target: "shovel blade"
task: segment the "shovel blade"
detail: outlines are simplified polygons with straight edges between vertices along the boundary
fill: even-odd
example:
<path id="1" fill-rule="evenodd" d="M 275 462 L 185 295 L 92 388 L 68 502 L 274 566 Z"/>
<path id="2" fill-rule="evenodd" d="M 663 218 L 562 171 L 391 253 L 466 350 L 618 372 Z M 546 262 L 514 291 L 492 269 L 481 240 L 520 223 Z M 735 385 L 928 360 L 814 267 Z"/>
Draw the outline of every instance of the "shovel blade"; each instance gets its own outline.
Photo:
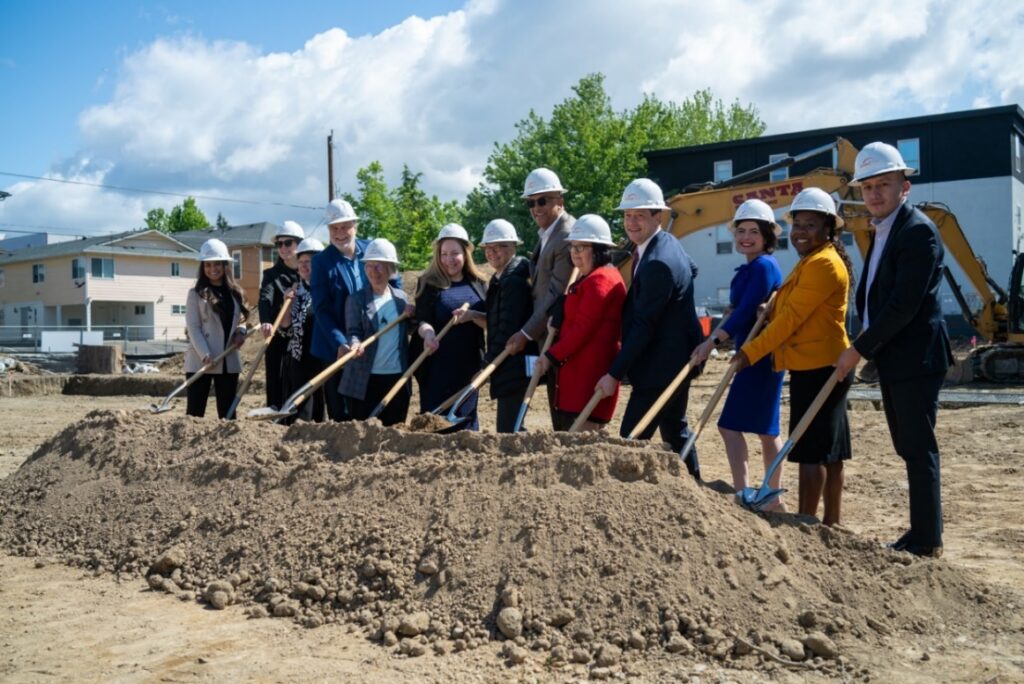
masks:
<path id="1" fill-rule="evenodd" d="M 757 512 L 761 512 L 774 503 L 786 490 L 783 488 L 761 488 L 747 487 L 736 493 L 737 501 L 743 506 Z"/>
<path id="2" fill-rule="evenodd" d="M 513 427 L 513 432 L 516 433 L 522 431 L 522 428 L 529 406 L 526 402 L 523 402 L 520 407 L 518 415 Z"/>
<path id="3" fill-rule="evenodd" d="M 378 403 L 378 404 L 369 415 L 369 418 L 377 418 L 384 409 L 385 407 L 383 403 Z"/>
<path id="4" fill-rule="evenodd" d="M 169 403 L 163 403 L 161 404 L 151 404 L 149 409 L 152 413 L 157 414 L 165 412 L 170 411 L 172 407 Z"/>
<path id="5" fill-rule="evenodd" d="M 250 419 L 261 420 L 273 420 L 288 417 L 297 413 L 297 407 L 293 406 L 285 406 L 280 409 L 269 406 L 256 409 L 250 410 L 246 417 Z"/>

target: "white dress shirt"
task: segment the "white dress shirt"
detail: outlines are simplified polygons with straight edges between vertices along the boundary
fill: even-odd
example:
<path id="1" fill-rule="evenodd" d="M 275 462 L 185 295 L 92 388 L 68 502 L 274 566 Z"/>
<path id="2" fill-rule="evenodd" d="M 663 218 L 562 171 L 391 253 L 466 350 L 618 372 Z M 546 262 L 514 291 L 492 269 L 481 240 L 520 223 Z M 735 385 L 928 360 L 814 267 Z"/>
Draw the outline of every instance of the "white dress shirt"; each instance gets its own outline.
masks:
<path id="1" fill-rule="evenodd" d="M 866 275 L 864 308 L 863 313 L 863 329 L 867 329 L 869 325 L 869 308 L 867 303 L 869 294 L 876 274 L 879 262 L 898 212 L 903 205 L 901 200 L 899 207 L 882 220 L 872 219 L 871 223 L 875 228 L 875 236 L 874 245 L 868 265 Z"/>

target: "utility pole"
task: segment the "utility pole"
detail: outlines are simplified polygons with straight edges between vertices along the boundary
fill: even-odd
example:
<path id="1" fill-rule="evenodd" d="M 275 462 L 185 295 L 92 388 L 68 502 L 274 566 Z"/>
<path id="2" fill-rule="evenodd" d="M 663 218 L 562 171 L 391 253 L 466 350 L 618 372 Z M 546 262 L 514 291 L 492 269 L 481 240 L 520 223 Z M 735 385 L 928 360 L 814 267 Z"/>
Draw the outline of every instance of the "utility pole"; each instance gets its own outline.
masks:
<path id="1" fill-rule="evenodd" d="M 328 199 L 330 203 L 334 198 L 333 150 L 333 128 L 327 138 L 327 151 L 328 173 Z"/>

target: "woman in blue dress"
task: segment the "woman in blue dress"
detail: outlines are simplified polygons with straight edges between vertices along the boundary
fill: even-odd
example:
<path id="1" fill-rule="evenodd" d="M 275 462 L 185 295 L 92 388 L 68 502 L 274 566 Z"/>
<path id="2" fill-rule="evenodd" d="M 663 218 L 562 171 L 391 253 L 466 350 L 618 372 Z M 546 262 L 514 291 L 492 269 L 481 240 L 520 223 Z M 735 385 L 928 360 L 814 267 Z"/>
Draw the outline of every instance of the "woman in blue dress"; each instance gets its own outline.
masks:
<path id="1" fill-rule="evenodd" d="M 486 311 L 484 280 L 472 260 L 472 246 L 465 228 L 456 224 L 448 224 L 442 228 L 434 244 L 433 259 L 418 281 L 415 299 L 417 328 L 410 347 L 410 358 L 416 358 L 425 347 L 432 352 L 416 372 L 420 390 L 420 412 L 431 412 L 452 395 L 469 384 L 480 369 L 484 351 L 485 317 L 461 317 L 439 344 L 435 334 L 448 323 L 454 311 L 467 302 L 473 311 Z M 458 416 L 470 416 L 459 428 L 475 430 L 479 429 L 476 392 L 459 407 Z"/>
<path id="2" fill-rule="evenodd" d="M 694 360 L 703 361 L 716 346 L 731 338 L 737 350 L 744 344 L 758 316 L 758 309 L 782 283 L 781 269 L 772 254 L 777 244 L 781 230 L 775 220 L 772 209 L 763 201 L 752 199 L 744 202 L 737 210 L 731 225 L 736 251 L 746 257 L 746 263 L 737 268 L 730 287 L 730 313 L 720 326 L 693 353 Z M 744 433 L 753 433 L 759 436 L 766 471 L 781 448 L 780 429 L 780 407 L 783 373 L 773 371 L 770 357 L 766 357 L 756 364 L 739 372 L 735 376 L 717 426 L 724 441 L 736 491 L 748 486 L 748 451 Z M 780 485 L 782 468 L 778 467 L 770 484 L 777 489 Z"/>

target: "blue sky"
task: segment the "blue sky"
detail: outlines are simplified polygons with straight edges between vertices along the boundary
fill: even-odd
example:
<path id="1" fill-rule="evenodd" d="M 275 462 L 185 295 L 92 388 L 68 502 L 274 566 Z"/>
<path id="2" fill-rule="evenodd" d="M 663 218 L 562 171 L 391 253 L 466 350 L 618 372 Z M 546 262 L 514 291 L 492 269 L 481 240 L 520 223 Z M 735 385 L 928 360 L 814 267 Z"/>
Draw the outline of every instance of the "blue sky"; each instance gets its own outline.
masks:
<path id="1" fill-rule="evenodd" d="M 533 109 L 545 116 L 586 73 L 601 72 L 615 107 L 632 107 L 647 93 L 678 102 L 707 87 L 723 100 L 755 104 L 772 133 L 1024 102 L 1024 5 L 993 0 L 915 0 L 870 6 L 797 0 L 632 0 L 628 3 L 599 0 L 427 0 L 415 2 L 92 2 L 5 0 L 0 11 L 0 171 L 93 183 L 249 200 L 254 205 L 201 200 L 199 205 L 211 220 L 221 211 L 231 223 L 292 220 L 315 226 L 321 207 L 326 198 L 324 138 L 335 130 L 337 185 L 353 191 L 355 172 L 376 159 L 394 183 L 404 163 L 423 175 L 424 188 L 444 199 L 461 199 L 478 184 L 493 144 L 515 136 L 514 125 Z M 90 234 L 138 228 L 148 208 L 178 204 L 177 198 L 0 176 L 0 188 L 13 196 L 0 204 L 0 231 L 42 225 Z"/>

